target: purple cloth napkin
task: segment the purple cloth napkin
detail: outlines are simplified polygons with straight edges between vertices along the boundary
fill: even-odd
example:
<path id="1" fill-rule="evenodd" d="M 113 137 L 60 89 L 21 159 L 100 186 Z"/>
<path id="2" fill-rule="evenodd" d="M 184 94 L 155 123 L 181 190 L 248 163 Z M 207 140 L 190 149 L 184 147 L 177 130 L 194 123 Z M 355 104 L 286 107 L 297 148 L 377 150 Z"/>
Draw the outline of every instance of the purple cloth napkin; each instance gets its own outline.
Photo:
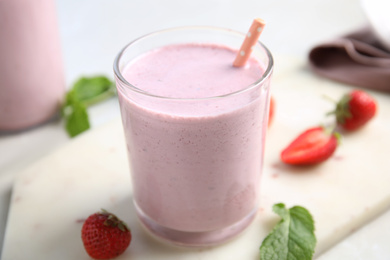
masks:
<path id="1" fill-rule="evenodd" d="M 324 77 L 345 83 L 358 86 L 386 92 L 390 93 L 390 52 L 380 45 L 373 32 L 367 27 L 342 37 L 319 45 L 313 48 L 309 54 L 309 62 L 313 71 Z"/>

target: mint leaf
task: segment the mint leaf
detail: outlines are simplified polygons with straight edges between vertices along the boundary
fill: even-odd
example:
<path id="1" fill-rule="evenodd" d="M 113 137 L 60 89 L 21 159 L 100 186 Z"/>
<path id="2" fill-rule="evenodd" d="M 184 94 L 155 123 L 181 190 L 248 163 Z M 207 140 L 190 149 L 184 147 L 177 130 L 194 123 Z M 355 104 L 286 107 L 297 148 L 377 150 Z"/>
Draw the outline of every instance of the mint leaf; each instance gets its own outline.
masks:
<path id="1" fill-rule="evenodd" d="M 80 101 L 75 98 L 74 92 L 68 92 L 66 96 L 66 102 L 61 111 L 62 115 L 65 120 L 65 127 L 69 135 L 73 137 L 89 129 L 90 127 L 89 120 L 86 108 Z"/>
<path id="2" fill-rule="evenodd" d="M 74 93 L 76 99 L 83 102 L 87 107 L 91 105 L 95 104 L 112 96 L 115 94 L 115 86 L 113 82 L 104 76 L 97 76 L 93 77 L 83 77 L 78 80 L 74 85 L 72 90 Z"/>
<path id="3" fill-rule="evenodd" d="M 260 248 L 260 260 L 311 260 L 313 256 L 316 243 L 316 238 L 314 232 L 314 221 L 309 211 L 300 206 L 295 206 L 289 209 L 286 209 L 284 204 L 280 203 L 273 206 L 273 211 L 281 217 L 281 221 L 277 224 L 268 236 L 264 239 Z"/>
<path id="4" fill-rule="evenodd" d="M 66 95 L 65 101 L 61 109 L 62 116 L 65 120 L 65 127 L 69 135 L 73 137 L 89 129 L 90 127 L 89 119 L 87 111 L 87 107 L 102 101 L 114 95 L 115 95 L 115 84 L 105 76 L 97 76 L 95 77 L 82 77 L 75 83 L 70 91 Z"/>
<path id="5" fill-rule="evenodd" d="M 77 102 L 72 105 L 73 112 L 67 117 L 66 124 L 66 129 L 69 135 L 72 137 L 76 136 L 81 133 L 89 129 L 90 127 L 89 120 L 86 108 L 82 103 L 78 102 Z"/>

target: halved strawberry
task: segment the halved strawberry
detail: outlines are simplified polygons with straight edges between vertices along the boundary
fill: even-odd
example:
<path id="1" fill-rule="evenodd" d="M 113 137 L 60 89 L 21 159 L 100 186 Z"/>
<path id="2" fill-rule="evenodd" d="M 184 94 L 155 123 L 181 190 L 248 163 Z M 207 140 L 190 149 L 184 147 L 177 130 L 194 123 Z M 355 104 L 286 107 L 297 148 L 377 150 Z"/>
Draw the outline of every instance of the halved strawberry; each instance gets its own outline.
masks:
<path id="1" fill-rule="evenodd" d="M 281 159 L 284 163 L 288 164 L 297 165 L 307 165 L 319 163 L 324 161 L 330 157 L 335 151 L 337 147 L 338 143 L 338 133 L 329 133 L 322 127 L 316 127 L 307 130 L 301 134 L 286 148 L 282 151 L 281 155 Z"/>
<path id="2" fill-rule="evenodd" d="M 268 127 L 270 126 L 273 120 L 274 115 L 275 111 L 275 102 L 273 96 L 271 96 L 270 99 L 269 115 L 268 122 Z"/>

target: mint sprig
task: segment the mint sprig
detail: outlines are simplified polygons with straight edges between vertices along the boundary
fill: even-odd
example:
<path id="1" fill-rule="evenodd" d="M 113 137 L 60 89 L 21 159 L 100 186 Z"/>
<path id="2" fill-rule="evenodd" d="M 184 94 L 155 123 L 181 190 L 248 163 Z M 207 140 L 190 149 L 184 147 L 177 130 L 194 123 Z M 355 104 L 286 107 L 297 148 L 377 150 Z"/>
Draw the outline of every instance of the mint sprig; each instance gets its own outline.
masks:
<path id="1" fill-rule="evenodd" d="M 104 76 L 98 76 L 94 77 L 83 77 L 76 81 L 71 89 L 67 92 L 64 104 L 61 109 L 61 114 L 65 121 L 65 126 L 66 130 L 71 138 L 89 129 L 90 127 L 89 119 L 87 111 L 87 107 L 98 103 L 106 99 L 115 95 L 115 85 L 111 80 Z"/>
<path id="2" fill-rule="evenodd" d="M 282 202 L 273 206 L 273 211 L 283 219 L 276 225 L 268 236 L 264 239 L 260 248 L 260 260 L 311 260 L 313 256 L 316 243 L 316 238 L 314 232 L 314 221 L 309 211 L 301 206 L 295 206 L 287 210 Z"/>
<path id="3" fill-rule="evenodd" d="M 94 77 L 88 77 L 90 78 L 84 77 L 80 78 L 73 86 L 72 91 L 75 98 L 80 101 L 86 106 L 88 107 L 95 104 L 100 102 L 114 95 L 115 93 L 115 85 L 111 80 L 104 76 L 98 76 Z"/>

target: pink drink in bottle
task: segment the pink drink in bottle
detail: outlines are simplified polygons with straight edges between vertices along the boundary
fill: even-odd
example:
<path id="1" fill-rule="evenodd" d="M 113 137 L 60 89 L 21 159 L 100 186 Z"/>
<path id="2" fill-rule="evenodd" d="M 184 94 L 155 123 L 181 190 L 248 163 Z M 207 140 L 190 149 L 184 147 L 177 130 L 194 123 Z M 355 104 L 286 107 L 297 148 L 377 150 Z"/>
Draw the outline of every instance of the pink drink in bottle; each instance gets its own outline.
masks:
<path id="1" fill-rule="evenodd" d="M 65 92 L 65 87 L 58 29 L 57 25 L 55 8 L 53 0 L 0 0 L 0 33 L 1 37 L 0 44 L 0 131 L 11 131 L 26 128 L 43 122 L 51 118 L 57 112 Z"/>

